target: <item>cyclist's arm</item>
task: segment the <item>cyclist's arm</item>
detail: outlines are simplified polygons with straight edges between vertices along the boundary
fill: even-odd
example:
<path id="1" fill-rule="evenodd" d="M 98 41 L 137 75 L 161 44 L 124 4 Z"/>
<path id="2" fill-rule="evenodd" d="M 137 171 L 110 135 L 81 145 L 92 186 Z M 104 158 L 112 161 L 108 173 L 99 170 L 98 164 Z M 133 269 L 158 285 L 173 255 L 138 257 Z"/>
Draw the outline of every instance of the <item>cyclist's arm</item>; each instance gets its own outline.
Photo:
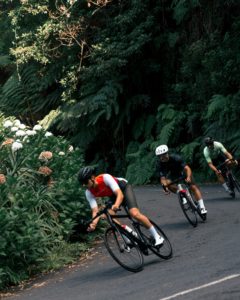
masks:
<path id="1" fill-rule="evenodd" d="M 219 174 L 220 171 L 215 167 L 217 166 L 214 166 L 212 162 L 209 162 L 208 164 L 209 166 L 212 170 L 214 172 L 217 174 Z"/>
<path id="2" fill-rule="evenodd" d="M 186 173 L 186 179 L 185 179 L 189 184 L 191 182 L 191 178 L 192 174 L 191 168 L 187 165 L 185 165 L 184 169 Z"/>
<path id="3" fill-rule="evenodd" d="M 86 197 L 88 201 L 91 208 L 92 216 L 93 219 L 97 214 L 98 212 L 98 207 L 96 199 L 92 193 L 88 190 L 86 190 Z M 94 220 L 93 221 L 89 226 L 88 231 L 94 231 L 98 223 L 99 219 L 99 217 Z"/>
<path id="4" fill-rule="evenodd" d="M 123 201 L 123 199 L 124 197 L 122 192 L 120 188 L 116 190 L 115 189 L 114 193 L 116 196 L 116 200 L 113 206 L 112 205 L 112 210 L 116 211 L 117 210 L 118 210 L 121 205 Z"/>
<path id="5" fill-rule="evenodd" d="M 229 153 L 225 147 L 224 147 L 222 143 L 218 142 L 215 142 L 215 147 L 216 147 L 228 158 L 226 159 L 232 160 L 233 158 L 233 157 L 230 152 Z"/>
<path id="6" fill-rule="evenodd" d="M 227 151 L 224 153 L 229 160 L 232 160 L 233 158 L 233 156 Z"/>
<path id="7" fill-rule="evenodd" d="M 164 190 L 165 194 L 169 194 L 170 192 L 168 187 L 167 186 L 168 182 L 165 176 L 161 176 L 160 179 L 160 183 L 162 186 Z"/>
<path id="8" fill-rule="evenodd" d="M 94 219 L 90 225 L 89 224 L 89 228 L 88 231 L 92 231 L 95 230 L 96 227 L 98 223 L 99 219 L 99 217 L 95 219 Z M 92 208 L 92 218 L 93 218 L 97 215 L 98 211 L 98 207 L 94 207 L 96 208 Z"/>
<path id="9" fill-rule="evenodd" d="M 111 189 L 116 196 L 116 199 L 114 205 L 112 207 L 113 210 L 117 210 L 121 206 L 124 197 L 122 192 L 118 184 L 113 177 L 109 174 L 104 174 L 103 180 L 104 178 L 104 183 Z"/>

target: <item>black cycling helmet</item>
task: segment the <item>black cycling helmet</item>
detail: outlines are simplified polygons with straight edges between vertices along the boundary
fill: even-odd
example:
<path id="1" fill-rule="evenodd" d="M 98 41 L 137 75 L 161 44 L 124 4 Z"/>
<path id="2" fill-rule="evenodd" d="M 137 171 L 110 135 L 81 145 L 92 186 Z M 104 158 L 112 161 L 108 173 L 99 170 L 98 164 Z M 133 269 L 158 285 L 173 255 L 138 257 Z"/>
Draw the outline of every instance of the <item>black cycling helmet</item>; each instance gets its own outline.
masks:
<path id="1" fill-rule="evenodd" d="M 205 145 L 208 146 L 212 146 L 214 142 L 213 138 L 211 137 L 206 137 L 204 140 Z"/>
<path id="2" fill-rule="evenodd" d="M 78 179 L 81 184 L 86 184 L 93 174 L 94 176 L 95 174 L 95 168 L 90 166 L 86 166 L 86 167 L 81 168 L 78 174 Z"/>

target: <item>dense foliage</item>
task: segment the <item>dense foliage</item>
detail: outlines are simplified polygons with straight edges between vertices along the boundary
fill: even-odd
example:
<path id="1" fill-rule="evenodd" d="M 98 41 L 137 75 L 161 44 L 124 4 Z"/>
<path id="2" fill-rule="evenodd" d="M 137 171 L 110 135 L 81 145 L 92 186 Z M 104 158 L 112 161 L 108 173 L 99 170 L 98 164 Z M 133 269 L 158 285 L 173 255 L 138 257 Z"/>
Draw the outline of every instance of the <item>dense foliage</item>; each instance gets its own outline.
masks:
<path id="1" fill-rule="evenodd" d="M 87 162 L 99 163 L 100 168 L 119 174 L 124 174 L 135 183 L 146 183 L 154 179 L 154 148 L 161 143 L 167 143 L 174 150 L 182 153 L 195 170 L 206 171 L 206 165 L 203 160 L 202 151 L 202 140 L 204 136 L 210 134 L 225 144 L 230 150 L 234 150 L 236 155 L 240 154 L 240 135 L 238 117 L 240 112 L 239 87 L 239 52 L 240 3 L 236 0 L 170 0 L 135 0 L 127 1 L 103 0 L 89 1 L 66 0 L 53 2 L 48 0 L 0 0 L 1 9 L 0 20 L 1 24 L 0 59 L 1 86 L 0 109 L 7 115 L 13 114 L 28 124 L 34 125 L 39 119 L 54 132 L 68 137 L 73 144 L 83 148 Z"/>
<path id="2" fill-rule="evenodd" d="M 0 159 L 1 163 L 0 172 L 0 225 L 1 229 L 0 242 L 0 289 L 10 283 L 16 283 L 39 271 L 52 269 L 71 261 L 86 247 L 85 243 L 67 244 L 72 236 L 74 226 L 80 218 L 85 218 L 89 213 L 89 209 L 82 192 L 77 181 L 77 172 L 83 161 L 80 149 L 74 149 L 67 141 L 60 137 L 56 137 L 42 129 L 41 125 L 35 125 L 33 129 L 27 127 L 18 120 L 11 118 L 11 120 L 1 120 L 0 125 L 1 134 L 0 147 Z"/>

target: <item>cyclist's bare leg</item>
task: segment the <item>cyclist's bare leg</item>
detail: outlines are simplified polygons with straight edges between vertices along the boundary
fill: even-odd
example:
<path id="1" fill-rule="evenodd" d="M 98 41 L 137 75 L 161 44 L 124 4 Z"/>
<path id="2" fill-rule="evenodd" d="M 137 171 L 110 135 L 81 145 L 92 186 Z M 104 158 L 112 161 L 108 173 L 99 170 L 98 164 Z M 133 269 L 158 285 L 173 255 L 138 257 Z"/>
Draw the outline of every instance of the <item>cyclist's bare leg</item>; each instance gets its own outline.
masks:
<path id="1" fill-rule="evenodd" d="M 217 174 L 218 181 L 222 184 L 226 183 L 225 182 L 225 180 L 222 174 L 220 173 Z"/>
<path id="2" fill-rule="evenodd" d="M 196 186 L 198 185 L 193 184 L 191 186 L 190 184 L 190 189 L 193 193 L 196 200 L 199 201 L 201 198 L 202 200 L 202 195 L 198 187 Z"/>
<path id="3" fill-rule="evenodd" d="M 198 205 L 201 210 L 201 214 L 206 214 L 207 212 L 207 211 L 205 207 L 201 192 L 200 191 L 197 185 L 195 184 L 191 184 L 190 187 L 190 189 L 194 195 L 194 196 L 198 203 Z"/>
<path id="4" fill-rule="evenodd" d="M 129 208 L 129 213 L 131 216 L 132 217 L 138 221 L 142 224 L 148 229 L 152 226 L 152 225 L 147 217 L 140 212 L 138 208 L 131 208 L 130 210 Z"/>
<path id="5" fill-rule="evenodd" d="M 132 208 L 130 209 L 129 210 L 129 214 L 135 219 L 139 222 L 146 228 L 148 229 L 150 233 L 153 237 L 155 240 L 155 246 L 158 246 L 162 244 L 164 240 L 164 238 L 160 236 L 156 229 L 151 223 L 147 217 L 140 212 L 138 208 Z"/>
<path id="6" fill-rule="evenodd" d="M 171 180 L 167 179 L 166 180 L 166 185 L 169 185 L 168 188 L 171 192 L 176 193 L 177 191 L 177 186 L 175 184 L 171 185 L 168 184 L 171 184 Z"/>

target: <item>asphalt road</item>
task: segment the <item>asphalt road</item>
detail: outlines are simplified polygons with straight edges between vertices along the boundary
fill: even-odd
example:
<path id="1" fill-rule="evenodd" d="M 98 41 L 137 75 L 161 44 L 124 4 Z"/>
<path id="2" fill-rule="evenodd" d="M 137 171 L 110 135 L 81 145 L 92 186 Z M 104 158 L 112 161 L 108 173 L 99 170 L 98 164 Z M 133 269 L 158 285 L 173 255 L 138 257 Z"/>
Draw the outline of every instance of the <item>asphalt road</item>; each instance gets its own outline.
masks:
<path id="1" fill-rule="evenodd" d="M 216 300 L 240 300 L 240 195 L 238 194 L 236 199 L 231 199 L 219 185 L 201 187 L 208 213 L 207 223 L 200 222 L 195 229 L 187 222 L 180 208 L 176 195 L 172 194 L 168 196 L 164 195 L 160 186 L 136 187 L 135 190 L 139 205 L 142 211 L 162 227 L 168 236 L 173 246 L 173 258 L 165 261 L 153 255 L 145 257 L 145 265 L 144 270 L 138 273 L 132 273 L 125 270 L 115 263 L 106 251 L 104 246 L 100 242 L 98 246 L 90 252 L 89 258 L 71 267 L 37 279 L 26 288 L 3 299 L 10 300 L 78 300 L 116 300 L 120 299 L 129 300 L 183 300 Z"/>

